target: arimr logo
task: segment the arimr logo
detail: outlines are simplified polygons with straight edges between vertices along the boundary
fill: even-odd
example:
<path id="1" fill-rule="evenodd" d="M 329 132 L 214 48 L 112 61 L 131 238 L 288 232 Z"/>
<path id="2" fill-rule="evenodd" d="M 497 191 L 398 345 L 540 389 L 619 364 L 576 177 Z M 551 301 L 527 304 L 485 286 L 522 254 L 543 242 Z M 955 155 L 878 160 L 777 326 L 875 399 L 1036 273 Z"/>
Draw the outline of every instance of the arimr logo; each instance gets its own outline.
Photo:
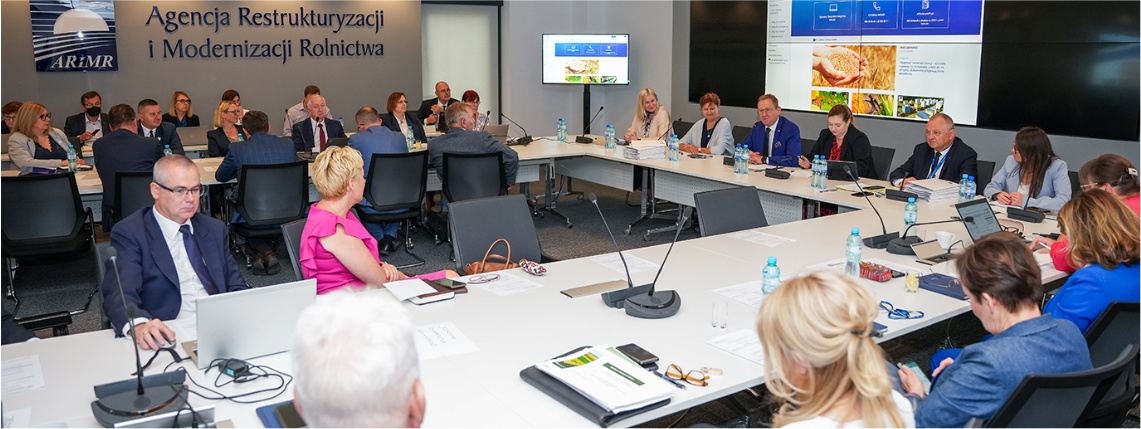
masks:
<path id="1" fill-rule="evenodd" d="M 33 48 L 37 71 L 112 71 L 118 68 L 113 1 L 57 0 L 30 0 Z"/>

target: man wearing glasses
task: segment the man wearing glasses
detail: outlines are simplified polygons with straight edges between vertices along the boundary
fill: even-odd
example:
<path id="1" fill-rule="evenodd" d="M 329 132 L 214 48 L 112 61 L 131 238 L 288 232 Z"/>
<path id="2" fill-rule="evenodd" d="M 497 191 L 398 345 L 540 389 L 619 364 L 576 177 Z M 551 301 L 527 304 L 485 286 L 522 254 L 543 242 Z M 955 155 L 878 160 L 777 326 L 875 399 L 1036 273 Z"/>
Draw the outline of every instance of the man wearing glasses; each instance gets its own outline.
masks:
<path id="1" fill-rule="evenodd" d="M 94 141 L 107 134 L 111 131 L 107 114 L 101 113 L 101 97 L 97 91 L 88 91 L 81 96 L 81 104 L 83 112 L 66 118 L 65 122 L 64 133 L 67 137 L 78 137 L 82 145 L 89 148 L 93 145 Z"/>
<path id="2" fill-rule="evenodd" d="M 426 125 L 435 125 L 438 132 L 446 132 L 448 125 L 444 119 L 444 113 L 447 108 L 461 101 L 451 98 L 451 91 L 449 86 L 446 82 L 440 81 L 435 86 L 435 94 L 437 97 L 423 101 L 421 106 L 418 111 L 419 118 Z"/>
<path id="3" fill-rule="evenodd" d="M 96 158 L 97 171 L 103 185 L 102 208 L 102 222 L 104 231 L 110 231 L 113 225 L 115 216 L 126 217 L 130 213 L 113 213 L 113 203 L 115 199 L 115 177 L 118 172 L 151 171 L 157 159 L 162 156 L 162 149 L 154 139 L 148 139 L 137 134 L 137 124 L 135 112 L 129 105 L 121 104 L 111 108 L 109 118 L 113 131 L 95 141 L 92 152 Z"/>
<path id="4" fill-rule="evenodd" d="M 225 225 L 220 221 L 199 213 L 199 199 L 204 189 L 197 166 L 184 155 L 170 155 L 160 159 L 154 166 L 154 180 L 149 187 L 156 204 L 151 208 L 144 208 L 123 219 L 111 233 L 111 243 L 117 252 L 117 268 L 108 262 L 103 286 L 104 312 L 110 319 L 115 331 L 121 335 L 129 335 L 129 321 L 135 325 L 135 341 L 143 348 L 151 350 L 175 343 L 175 333 L 162 321 L 192 319 L 196 313 L 196 299 L 203 296 L 248 289 L 235 260 L 228 252 Z M 125 303 L 119 292 L 120 282 L 124 288 Z M 135 316 L 128 321 L 128 312 L 136 311 Z"/>
<path id="5" fill-rule="evenodd" d="M 291 135 L 296 151 L 323 151 L 326 147 L 329 139 L 347 137 L 340 122 L 333 120 L 327 120 L 328 109 L 324 98 L 320 95 L 312 95 L 307 99 L 306 108 L 309 115 L 308 119 L 297 123 L 293 125 Z"/>
<path id="6" fill-rule="evenodd" d="M 315 95 L 321 95 L 320 88 L 314 85 L 309 85 L 304 89 L 302 101 L 286 110 L 285 119 L 283 130 L 283 137 L 292 137 L 292 129 L 294 125 L 309 119 L 309 113 L 307 109 L 307 101 L 310 96 Z M 334 118 L 331 113 L 331 109 L 326 108 L 325 118 L 330 120 Z"/>
<path id="7" fill-rule="evenodd" d="M 773 94 L 766 94 L 759 97 L 757 107 L 759 121 L 754 126 L 743 144 L 750 150 L 750 164 L 767 164 L 793 167 L 798 166 L 798 159 L 801 153 L 800 131 L 798 126 L 790 120 L 781 116 L 781 111 L 778 100 Z"/>

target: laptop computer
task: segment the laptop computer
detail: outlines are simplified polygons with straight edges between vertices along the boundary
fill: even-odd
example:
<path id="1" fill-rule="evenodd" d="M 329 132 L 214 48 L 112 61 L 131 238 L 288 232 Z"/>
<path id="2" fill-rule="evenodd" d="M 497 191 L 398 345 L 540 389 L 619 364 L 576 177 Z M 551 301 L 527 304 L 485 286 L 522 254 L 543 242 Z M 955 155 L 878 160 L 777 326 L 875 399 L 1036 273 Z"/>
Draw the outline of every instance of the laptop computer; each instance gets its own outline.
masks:
<path id="1" fill-rule="evenodd" d="M 229 358 L 248 359 L 284 352 L 290 348 L 293 331 L 301 312 L 314 302 L 316 294 L 316 279 L 311 279 L 288 283 L 202 297 L 197 300 L 197 365 L 202 370 L 216 360 Z"/>
<path id="2" fill-rule="evenodd" d="M 501 125 L 486 125 L 483 130 L 487 132 L 492 136 L 502 143 L 506 143 L 508 135 L 510 124 L 503 124 Z"/>
<path id="3" fill-rule="evenodd" d="M 974 199 L 974 200 L 954 205 L 961 219 L 973 218 L 970 222 L 963 222 L 972 240 L 977 241 L 985 236 L 1003 230 L 987 199 Z"/>
<path id="4" fill-rule="evenodd" d="M 858 178 L 859 174 L 857 166 L 855 162 L 834 160 L 827 160 L 828 168 L 827 178 L 830 180 L 849 181 L 853 181 L 855 180 L 844 171 L 844 165 L 848 166 L 852 174 Z"/>
<path id="5" fill-rule="evenodd" d="M 929 265 L 935 265 L 947 261 L 950 257 L 949 253 L 939 244 L 937 240 L 931 240 L 929 241 L 912 244 L 911 248 L 915 253 L 917 257 L 917 262 Z"/>

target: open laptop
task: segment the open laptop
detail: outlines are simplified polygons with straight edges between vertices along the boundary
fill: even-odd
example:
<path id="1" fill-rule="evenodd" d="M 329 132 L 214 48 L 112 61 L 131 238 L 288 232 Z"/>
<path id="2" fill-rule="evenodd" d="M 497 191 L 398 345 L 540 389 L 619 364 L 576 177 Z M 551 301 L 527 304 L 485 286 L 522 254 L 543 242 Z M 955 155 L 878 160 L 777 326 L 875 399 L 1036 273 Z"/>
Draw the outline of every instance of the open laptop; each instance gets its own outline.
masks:
<path id="1" fill-rule="evenodd" d="M 963 222 L 972 240 L 977 241 L 985 236 L 993 233 L 1002 231 L 1002 228 L 988 201 L 982 198 L 954 205 L 961 219 L 974 218 L 969 222 Z"/>
<path id="2" fill-rule="evenodd" d="M 290 347 L 292 335 L 301 312 L 314 302 L 316 294 L 316 279 L 300 281 L 208 296 L 197 299 L 197 335 L 196 354 L 198 368 L 204 369 L 217 359 L 233 358 L 248 359 L 287 351 Z"/>
<path id="3" fill-rule="evenodd" d="M 484 131 L 488 132 L 489 134 L 497 140 L 502 143 L 506 143 L 508 137 L 508 133 L 510 124 L 494 125 L 489 125 L 484 126 Z"/>
<path id="4" fill-rule="evenodd" d="M 949 252 L 942 247 L 936 239 L 924 242 L 916 243 L 911 245 L 911 249 L 915 252 L 918 262 L 928 265 L 935 265 L 949 260 L 950 256 Z"/>

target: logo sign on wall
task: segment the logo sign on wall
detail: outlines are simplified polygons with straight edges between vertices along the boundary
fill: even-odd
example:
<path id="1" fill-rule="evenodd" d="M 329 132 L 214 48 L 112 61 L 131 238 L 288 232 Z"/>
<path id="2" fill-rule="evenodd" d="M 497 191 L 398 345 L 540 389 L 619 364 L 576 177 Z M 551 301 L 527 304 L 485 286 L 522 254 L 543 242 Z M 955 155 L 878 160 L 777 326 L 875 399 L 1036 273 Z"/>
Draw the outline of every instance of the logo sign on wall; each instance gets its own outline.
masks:
<path id="1" fill-rule="evenodd" d="M 114 1 L 62 0 L 30 0 L 33 49 L 37 71 L 44 72 L 71 71 L 113 71 L 118 69 L 118 61 L 115 30 Z"/>

